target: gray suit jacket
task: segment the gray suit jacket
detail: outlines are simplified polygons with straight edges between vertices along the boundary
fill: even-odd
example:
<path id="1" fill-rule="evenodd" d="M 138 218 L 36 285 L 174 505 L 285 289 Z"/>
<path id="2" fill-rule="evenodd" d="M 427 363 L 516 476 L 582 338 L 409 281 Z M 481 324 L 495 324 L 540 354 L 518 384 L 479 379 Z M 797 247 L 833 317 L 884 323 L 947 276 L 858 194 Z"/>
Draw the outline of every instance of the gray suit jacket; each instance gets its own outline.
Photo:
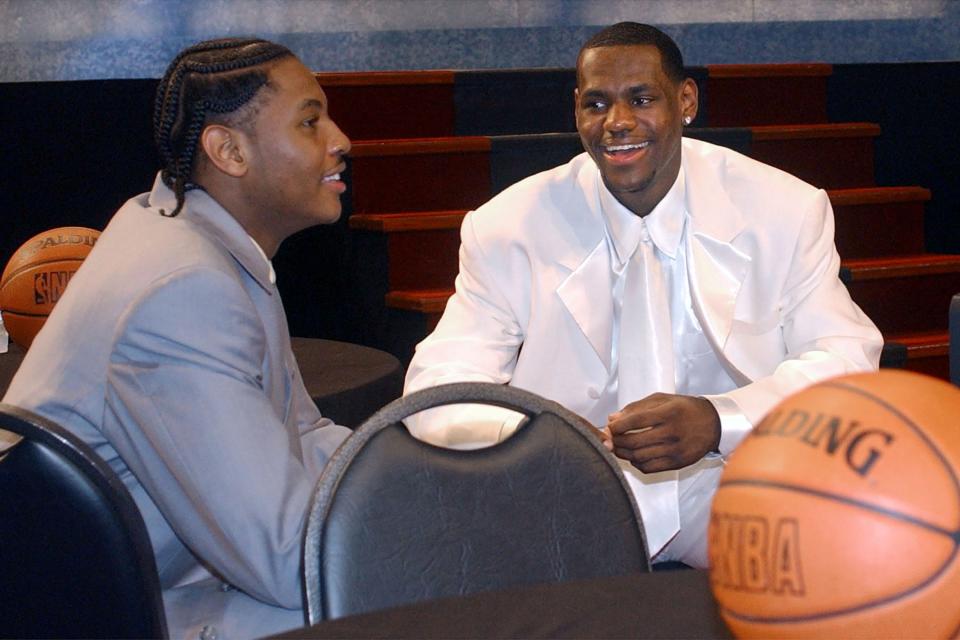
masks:
<path id="1" fill-rule="evenodd" d="M 193 637 L 205 626 L 215 626 L 218 638 L 250 637 L 301 625 L 301 535 L 312 487 L 328 457 L 349 431 L 321 417 L 304 387 L 292 353 L 282 304 L 265 259 L 236 220 L 201 189 L 188 192 L 185 208 L 177 218 L 162 217 L 157 210 L 174 208 L 174 195 L 158 179 L 152 191 L 129 200 L 113 218 L 32 345 L 4 400 L 50 418 L 82 437 L 117 471 L 136 501 L 147 524 L 157 562 L 172 637 Z"/>

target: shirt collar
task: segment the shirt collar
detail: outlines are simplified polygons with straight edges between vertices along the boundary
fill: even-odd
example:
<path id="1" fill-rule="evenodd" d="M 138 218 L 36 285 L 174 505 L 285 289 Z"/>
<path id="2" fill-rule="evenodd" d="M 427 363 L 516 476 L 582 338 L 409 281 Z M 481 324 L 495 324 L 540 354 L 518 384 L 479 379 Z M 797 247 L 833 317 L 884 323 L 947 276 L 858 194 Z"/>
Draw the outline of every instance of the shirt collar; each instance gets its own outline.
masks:
<path id="1" fill-rule="evenodd" d="M 269 272 L 268 274 L 269 280 L 271 284 L 276 284 L 276 274 L 271 261 L 267 256 L 260 245 L 256 241 L 253 237 L 248 235 L 251 242 L 259 254 L 267 264 Z"/>
<path id="2" fill-rule="evenodd" d="M 612 241 L 617 259 L 622 266 L 630 259 L 642 238 L 648 233 L 655 246 L 663 253 L 673 259 L 680 245 L 686 213 L 685 196 L 685 173 L 682 165 L 676 180 L 667 193 L 648 215 L 641 218 L 630 211 L 600 182 L 600 200 L 608 235 Z"/>
<path id="3" fill-rule="evenodd" d="M 223 246 L 237 261 L 266 291 L 270 292 L 275 285 L 272 265 L 260 247 L 256 245 L 239 222 L 203 189 L 194 189 L 186 192 L 183 210 L 177 218 L 197 227 L 206 235 Z M 148 200 L 148 207 L 169 212 L 176 206 L 176 197 L 173 191 L 165 185 L 158 174 Z"/>

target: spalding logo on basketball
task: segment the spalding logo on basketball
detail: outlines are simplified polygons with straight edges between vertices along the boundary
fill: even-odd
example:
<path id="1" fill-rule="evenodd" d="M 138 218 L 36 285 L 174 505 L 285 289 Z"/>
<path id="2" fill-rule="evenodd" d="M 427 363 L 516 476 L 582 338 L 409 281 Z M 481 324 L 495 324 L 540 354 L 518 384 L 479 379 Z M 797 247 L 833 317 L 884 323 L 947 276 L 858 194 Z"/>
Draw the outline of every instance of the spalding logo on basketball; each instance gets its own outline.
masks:
<path id="1" fill-rule="evenodd" d="M 35 236 L 26 242 L 13 254 L 0 277 L 0 309 L 4 325 L 13 341 L 25 347 L 29 347 L 56 303 L 60 299 L 72 277 L 95 244 L 101 232 L 83 227 L 62 227 L 49 230 Z"/>
<path id="2" fill-rule="evenodd" d="M 887 370 L 877 373 L 846 376 L 822 382 L 783 400 L 742 442 L 725 468 L 712 508 L 709 538 L 711 584 L 722 614 L 736 636 L 760 638 L 805 637 L 860 638 L 955 637 L 960 629 L 960 559 L 960 389 L 940 380 L 908 372 Z"/>

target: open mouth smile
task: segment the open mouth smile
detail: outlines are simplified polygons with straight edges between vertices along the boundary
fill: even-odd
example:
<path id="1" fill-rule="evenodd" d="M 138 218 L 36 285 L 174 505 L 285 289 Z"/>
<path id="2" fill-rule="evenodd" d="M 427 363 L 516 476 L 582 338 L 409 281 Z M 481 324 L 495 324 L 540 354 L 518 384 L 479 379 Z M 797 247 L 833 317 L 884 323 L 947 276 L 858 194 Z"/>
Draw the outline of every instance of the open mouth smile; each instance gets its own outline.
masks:
<path id="1" fill-rule="evenodd" d="M 622 153 L 642 149 L 649 146 L 650 142 L 646 141 L 641 143 L 616 145 L 608 145 L 603 147 L 606 153 Z"/>
<path id="2" fill-rule="evenodd" d="M 646 149 L 651 145 L 650 141 L 636 143 L 611 145 L 602 145 L 601 148 L 607 161 L 613 164 L 626 164 L 632 162 L 640 156 L 644 154 Z"/>
<path id="3" fill-rule="evenodd" d="M 341 164 L 330 173 L 323 176 L 321 183 L 325 187 L 333 190 L 337 195 L 344 193 L 346 189 L 346 185 L 341 178 L 341 172 L 346 168 Z"/>

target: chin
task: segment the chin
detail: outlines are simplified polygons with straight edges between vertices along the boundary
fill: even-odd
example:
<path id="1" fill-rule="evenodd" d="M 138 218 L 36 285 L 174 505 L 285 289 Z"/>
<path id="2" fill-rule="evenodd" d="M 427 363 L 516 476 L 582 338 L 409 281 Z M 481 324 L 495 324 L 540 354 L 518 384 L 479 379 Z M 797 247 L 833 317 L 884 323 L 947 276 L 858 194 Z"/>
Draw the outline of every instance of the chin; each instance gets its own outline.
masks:
<path id="1" fill-rule="evenodd" d="M 640 193 L 646 191 L 650 186 L 652 182 L 652 178 L 645 179 L 625 180 L 612 181 L 604 179 L 605 184 L 610 192 L 614 194 L 625 194 Z"/>
<path id="2" fill-rule="evenodd" d="M 317 216 L 316 219 L 318 224 L 331 224 L 337 222 L 340 218 L 342 214 L 342 209 L 338 209 L 335 211 L 329 211 Z"/>

